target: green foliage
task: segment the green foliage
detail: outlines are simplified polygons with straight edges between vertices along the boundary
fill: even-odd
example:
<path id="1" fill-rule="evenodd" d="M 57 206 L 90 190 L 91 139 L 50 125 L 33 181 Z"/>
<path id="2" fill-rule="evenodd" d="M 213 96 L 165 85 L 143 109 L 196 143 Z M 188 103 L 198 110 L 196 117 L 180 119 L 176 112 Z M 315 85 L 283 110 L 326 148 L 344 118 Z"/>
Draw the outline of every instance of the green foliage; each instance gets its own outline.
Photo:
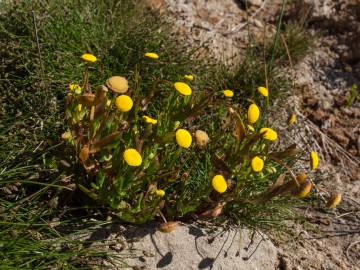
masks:
<path id="1" fill-rule="evenodd" d="M 353 102 L 354 103 L 358 96 L 358 86 L 355 84 L 353 84 L 349 95 L 347 99 L 347 106 L 352 106 Z"/>
<path id="2" fill-rule="evenodd" d="M 290 58 L 293 65 L 297 63 L 305 57 L 311 50 L 314 46 L 314 38 L 304 27 L 300 25 L 295 22 L 289 22 L 283 25 L 283 29 L 280 34 L 278 42 L 277 50 L 273 53 L 272 48 L 268 48 L 268 53 L 269 57 L 274 53 L 275 64 L 282 65 L 288 65 L 290 60 L 288 59 Z"/>
<path id="3" fill-rule="evenodd" d="M 226 97 L 223 91 L 201 91 L 194 82 L 172 82 L 166 78 L 153 78 L 153 84 L 157 87 L 147 88 L 150 84 L 142 74 L 142 69 L 150 73 L 149 66 L 156 71 L 158 61 L 161 68 L 161 51 L 160 60 L 140 58 L 128 83 L 125 78 L 111 77 L 106 82 L 107 87 L 100 85 L 93 89 L 87 81 L 89 67 L 95 67 L 97 63 L 85 64 L 84 78 L 82 82 L 83 92 L 70 92 L 67 97 L 67 106 L 66 113 L 70 130 L 63 135 L 76 150 L 76 160 L 82 164 L 88 177 L 83 176 L 84 172 L 80 172 L 80 188 L 91 198 L 108 207 L 125 222 L 142 223 L 151 219 L 157 214 L 164 218 L 177 219 L 191 212 L 196 212 L 201 215 L 208 215 L 200 212 L 205 209 L 205 213 L 224 207 L 229 212 L 245 211 L 251 206 L 260 208 L 265 211 L 253 211 L 253 220 L 259 214 L 263 215 L 273 198 L 285 196 L 291 202 L 291 194 L 300 193 L 305 187 L 297 181 L 291 168 L 298 156 L 298 150 L 293 147 L 281 150 L 272 146 L 278 135 L 273 129 L 263 128 L 265 121 L 256 105 L 252 104 L 246 112 L 233 97 Z M 258 99 L 268 99 L 257 92 Z M 311 190 L 306 190 L 301 197 L 305 196 Z M 276 211 L 272 211 L 272 218 L 276 215 Z M 312 183 L 305 182 L 308 188 Z M 116 79 L 122 83 L 113 83 Z M 194 144 L 191 133 L 195 138 Z"/>

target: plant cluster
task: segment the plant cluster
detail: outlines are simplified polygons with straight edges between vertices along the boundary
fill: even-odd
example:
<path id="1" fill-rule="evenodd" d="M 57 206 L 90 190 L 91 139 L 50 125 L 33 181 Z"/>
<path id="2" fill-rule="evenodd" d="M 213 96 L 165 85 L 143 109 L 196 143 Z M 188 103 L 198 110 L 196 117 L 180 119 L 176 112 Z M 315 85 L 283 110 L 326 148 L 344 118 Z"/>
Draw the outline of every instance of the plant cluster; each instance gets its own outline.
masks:
<path id="1" fill-rule="evenodd" d="M 289 200 L 295 197 L 302 198 L 310 193 L 312 186 L 305 173 L 295 174 L 292 168 L 299 157 L 300 152 L 294 145 L 278 151 L 280 145 L 274 146 L 279 134 L 273 129 L 264 125 L 261 114 L 260 104 L 268 105 L 269 89 L 263 86 L 258 87 L 259 105 L 250 100 L 246 113 L 237 103 L 231 101 L 234 95 L 239 95 L 236 90 L 223 90 L 216 92 L 197 89 L 193 74 L 182 75 L 182 80 L 174 82 L 161 78 L 155 79 L 150 87 L 142 82 L 142 69 L 156 69 L 156 61 L 160 61 L 158 53 L 145 53 L 144 58 L 136 65 L 131 80 L 117 75 L 109 78 L 104 85 L 100 85 L 95 88 L 88 82 L 89 66 L 97 62 L 96 56 L 85 54 L 81 57 L 84 61 L 84 73 L 82 85 L 71 83 L 66 101 L 66 114 L 70 129 L 61 136 L 75 146 L 76 158 L 84 167 L 87 177 L 79 180 L 78 187 L 92 198 L 109 207 L 121 220 L 137 223 L 145 222 L 158 214 L 165 220 L 173 220 L 192 212 L 204 217 L 218 217 L 223 211 L 240 212 L 248 205 L 262 205 L 279 198 Z M 310 151 L 310 166 L 313 171 L 317 169 L 319 160 L 316 152 Z M 297 119 L 293 115 L 289 120 L 289 124 L 294 124 Z"/>

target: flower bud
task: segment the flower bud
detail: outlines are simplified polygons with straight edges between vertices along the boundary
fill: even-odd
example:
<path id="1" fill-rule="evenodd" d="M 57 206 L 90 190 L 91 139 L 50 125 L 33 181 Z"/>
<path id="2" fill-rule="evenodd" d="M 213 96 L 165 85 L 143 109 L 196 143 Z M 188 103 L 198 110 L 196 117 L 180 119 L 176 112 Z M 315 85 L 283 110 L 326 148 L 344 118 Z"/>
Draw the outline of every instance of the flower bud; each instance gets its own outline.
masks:
<path id="1" fill-rule="evenodd" d="M 79 157 L 83 163 L 84 162 L 89 158 L 89 146 L 85 145 L 81 150 L 79 156 Z"/>
<path id="2" fill-rule="evenodd" d="M 299 187 L 297 187 L 293 193 L 294 196 L 298 198 L 303 198 L 307 196 L 310 193 L 312 186 L 311 182 L 307 181 L 302 183 L 301 183 Z"/>
<path id="3" fill-rule="evenodd" d="M 336 208 L 336 206 L 340 203 L 342 199 L 342 195 L 339 193 L 335 193 L 333 194 L 332 194 L 327 203 L 327 207 L 332 208 Z"/>
<path id="4" fill-rule="evenodd" d="M 209 143 L 209 139 L 208 135 L 205 131 L 199 130 L 198 129 L 195 133 L 196 144 L 200 147 L 204 147 Z"/>

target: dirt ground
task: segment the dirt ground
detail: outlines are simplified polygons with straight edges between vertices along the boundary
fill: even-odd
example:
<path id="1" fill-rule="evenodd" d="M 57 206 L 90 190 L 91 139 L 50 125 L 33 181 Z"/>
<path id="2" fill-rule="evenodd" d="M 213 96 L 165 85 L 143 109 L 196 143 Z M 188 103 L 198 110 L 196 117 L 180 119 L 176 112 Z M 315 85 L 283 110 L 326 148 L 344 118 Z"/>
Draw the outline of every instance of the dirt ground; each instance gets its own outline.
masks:
<path id="1" fill-rule="evenodd" d="M 278 247 L 278 269 L 330 269 L 360 269 L 360 104 L 359 99 L 349 106 L 347 102 L 353 84 L 360 85 L 360 0 L 314 0 L 299 0 L 286 10 L 288 17 L 305 23 L 309 31 L 315 37 L 316 45 L 311 54 L 295 66 L 295 92 L 286 105 L 295 105 L 294 110 L 298 116 L 298 128 L 292 132 L 296 141 L 305 146 L 310 146 L 320 153 L 321 163 L 317 178 L 324 180 L 320 182 L 315 180 L 317 190 L 320 197 L 329 195 L 328 191 L 340 191 L 343 195 L 343 203 L 334 211 L 324 210 L 320 205 L 303 210 L 312 226 L 308 228 L 297 224 L 293 225 L 301 240 L 296 240 L 276 243 Z M 247 11 L 243 0 L 177 0 L 146 0 L 151 6 L 170 18 L 174 22 L 176 34 L 180 34 L 190 44 L 199 46 L 198 55 L 210 54 L 217 59 L 229 63 L 241 55 L 241 51 L 245 46 L 248 36 L 248 29 L 255 36 L 263 31 L 264 25 L 271 31 L 275 31 L 274 23 L 282 1 L 248 0 Z M 312 138 L 309 142 L 303 138 Z"/>

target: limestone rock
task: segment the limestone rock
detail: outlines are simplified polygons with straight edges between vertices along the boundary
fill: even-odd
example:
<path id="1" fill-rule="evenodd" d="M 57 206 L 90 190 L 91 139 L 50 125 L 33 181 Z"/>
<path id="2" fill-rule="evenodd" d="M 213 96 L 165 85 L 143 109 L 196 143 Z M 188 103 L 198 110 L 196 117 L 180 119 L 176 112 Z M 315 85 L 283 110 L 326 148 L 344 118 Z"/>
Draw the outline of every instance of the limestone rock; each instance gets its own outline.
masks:
<path id="1" fill-rule="evenodd" d="M 127 230 L 125 234 L 129 247 L 123 251 L 124 255 L 128 257 L 121 256 L 129 266 L 135 269 L 174 269 L 178 270 L 203 269 L 222 269 L 226 270 L 237 269 L 257 270 L 268 269 L 275 269 L 277 262 L 277 251 L 275 247 L 266 237 L 256 233 L 254 234 L 250 231 L 246 229 L 236 229 L 225 231 L 218 229 L 209 233 L 197 225 L 186 225 L 182 224 L 174 231 L 170 233 L 163 233 L 148 225 Z M 133 242 L 131 239 L 137 239 Z"/>

